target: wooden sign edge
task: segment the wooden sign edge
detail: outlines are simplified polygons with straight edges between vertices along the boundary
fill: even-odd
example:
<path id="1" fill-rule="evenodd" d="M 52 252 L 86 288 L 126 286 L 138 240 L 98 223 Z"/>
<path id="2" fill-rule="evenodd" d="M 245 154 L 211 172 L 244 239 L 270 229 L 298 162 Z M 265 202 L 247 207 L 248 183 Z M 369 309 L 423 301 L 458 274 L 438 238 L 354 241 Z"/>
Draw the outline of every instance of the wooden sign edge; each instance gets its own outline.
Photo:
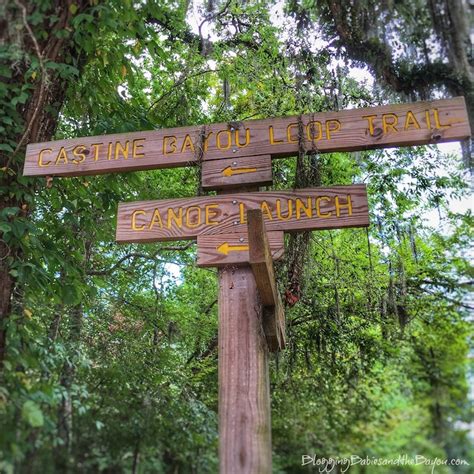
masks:
<path id="1" fill-rule="evenodd" d="M 180 167 L 196 165 L 198 160 L 197 156 L 180 153 L 165 159 L 160 155 L 143 157 L 142 161 L 133 159 L 119 161 L 99 159 L 102 167 L 98 169 L 90 168 L 89 162 L 85 166 L 77 162 L 78 168 L 71 164 L 71 169 L 54 171 L 47 168 L 38 168 L 36 155 L 31 152 L 32 147 L 47 147 L 51 145 L 56 147 L 77 145 L 80 140 L 90 140 L 94 141 L 127 139 L 132 140 L 137 136 L 152 141 L 160 134 L 187 133 L 195 135 L 203 128 L 227 129 L 230 123 L 215 123 L 204 125 L 196 125 L 163 129 L 73 138 L 69 139 L 30 143 L 27 146 L 23 171 L 23 176 L 79 176 L 98 175 L 110 173 L 128 172 Z M 443 137 L 443 131 L 434 137 L 408 138 L 395 140 L 387 135 L 382 135 L 384 141 L 377 144 L 377 138 L 371 137 L 372 142 L 359 145 L 355 143 L 346 146 L 342 143 L 331 145 L 323 141 L 314 147 L 321 153 L 325 153 L 366 150 L 443 143 L 463 140 L 471 137 L 471 130 L 468 118 L 465 100 L 462 95 L 455 98 L 382 105 L 378 106 L 320 112 L 302 115 L 303 120 L 328 120 L 332 117 L 338 116 L 342 119 L 355 113 L 361 115 L 369 111 L 376 112 L 389 108 L 394 111 L 411 107 L 445 107 L 450 104 L 461 109 L 463 115 L 462 128 L 455 136 Z M 250 120 L 237 123 L 250 126 L 261 123 L 283 121 L 289 122 L 298 120 L 298 116 L 284 116 Z M 272 159 L 294 156 L 296 151 L 288 144 L 278 150 L 264 150 L 261 155 L 271 154 Z M 229 158 L 233 157 L 233 150 L 211 150 L 208 155 L 204 154 L 203 160 L 211 160 Z M 260 155 L 254 151 L 249 151 L 249 155 L 245 155 L 245 148 L 240 148 L 238 156 Z M 305 147 L 307 151 L 312 150 L 312 145 L 306 143 Z M 438 129 L 431 127 L 433 131 Z"/>
<path id="2" fill-rule="evenodd" d="M 175 206 L 186 205 L 190 199 L 198 199 L 205 202 L 211 202 L 219 198 L 223 198 L 227 201 L 242 199 L 242 196 L 255 195 L 262 196 L 262 200 L 265 200 L 265 195 L 278 194 L 283 194 L 290 195 L 293 193 L 301 194 L 308 193 L 319 193 L 324 194 L 325 191 L 331 193 L 346 192 L 350 189 L 354 192 L 358 192 L 362 194 L 367 204 L 367 209 L 362 216 L 357 216 L 358 221 L 345 225 L 341 225 L 341 221 L 336 220 L 329 222 L 325 222 L 323 226 L 310 228 L 306 227 L 290 229 L 280 229 L 270 228 L 269 231 L 282 231 L 290 233 L 307 230 L 325 230 L 343 228 L 353 228 L 368 227 L 370 224 L 370 217 L 368 207 L 368 200 L 367 187 L 365 183 L 356 183 L 358 184 L 346 185 L 329 186 L 310 188 L 303 188 L 288 190 L 281 190 L 261 191 L 249 193 L 232 193 L 215 196 L 207 196 L 172 199 L 140 201 L 130 202 L 121 202 L 118 206 L 116 232 L 116 241 L 120 243 L 159 242 L 185 240 L 196 240 L 198 235 L 216 235 L 242 232 L 245 224 L 240 224 L 234 228 L 225 228 L 221 231 L 216 231 L 202 232 L 201 234 L 185 235 L 169 235 L 161 237 L 144 237 L 139 239 L 135 236 L 131 238 L 119 236 L 121 230 L 119 224 L 121 213 L 127 212 L 120 209 L 131 206 L 137 208 L 144 205 L 152 207 L 156 205 L 166 206 L 168 204 L 174 204 Z"/>

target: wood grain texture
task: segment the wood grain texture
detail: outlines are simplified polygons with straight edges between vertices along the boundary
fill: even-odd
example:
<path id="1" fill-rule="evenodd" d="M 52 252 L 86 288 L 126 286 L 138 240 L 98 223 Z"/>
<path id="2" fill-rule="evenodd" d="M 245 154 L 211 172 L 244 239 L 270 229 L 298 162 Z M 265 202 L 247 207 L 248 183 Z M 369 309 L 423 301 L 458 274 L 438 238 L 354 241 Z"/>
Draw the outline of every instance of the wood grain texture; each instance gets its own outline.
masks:
<path id="1" fill-rule="evenodd" d="M 234 123 L 225 123 L 121 134 L 90 137 L 30 144 L 27 148 L 24 170 L 24 175 L 49 176 L 74 176 L 194 165 L 204 160 L 263 155 L 270 155 L 274 158 L 290 156 L 298 151 L 298 125 L 301 120 L 305 149 L 323 152 L 346 151 L 447 142 L 465 139 L 471 135 L 464 97 L 452 99 L 389 105 L 377 107 L 310 114 L 299 117 L 275 118 Z"/>
<path id="2" fill-rule="evenodd" d="M 249 262 L 252 268 L 262 303 L 265 306 L 275 306 L 278 292 L 277 291 L 270 248 L 263 218 L 262 210 L 258 209 L 252 209 L 247 212 L 249 243 Z"/>
<path id="3" fill-rule="evenodd" d="M 226 188 L 233 188 L 247 184 L 268 185 L 272 183 L 272 168 L 270 155 L 262 155 L 258 156 L 243 157 L 215 160 L 206 160 L 202 162 L 202 167 L 201 182 L 203 189 L 209 189 L 220 190 Z"/>
<path id="4" fill-rule="evenodd" d="M 249 259 L 249 247 L 248 233 L 236 233 L 209 235 L 202 235 L 197 237 L 197 266 L 202 267 L 219 267 L 231 265 L 240 265 L 244 264 L 248 265 Z M 269 243 L 271 256 L 273 260 L 277 260 L 283 257 L 284 253 L 284 233 L 276 231 L 267 233 Z M 246 247 L 245 249 L 240 247 Z"/>
<path id="5" fill-rule="evenodd" d="M 285 322 L 283 306 L 280 295 L 277 288 L 268 236 L 266 231 L 262 213 L 260 209 L 254 209 L 247 212 L 248 229 L 249 239 L 249 262 L 253 271 L 259 295 L 264 306 L 263 315 L 263 327 L 267 343 L 270 351 L 276 351 L 283 350 L 285 346 Z"/>
<path id="6" fill-rule="evenodd" d="M 278 294 L 276 306 L 267 306 L 263 307 L 263 328 L 269 351 L 275 352 L 284 350 L 286 345 L 286 327 L 284 307 L 280 295 Z"/>
<path id="7" fill-rule="evenodd" d="M 252 271 L 249 265 L 232 269 L 219 269 L 219 327 L 218 342 L 219 414 L 219 461 L 221 474 L 271 474 L 271 441 L 270 396 L 268 364 L 268 352 L 262 328 L 262 308 L 258 301 L 257 289 Z"/>
<path id="8" fill-rule="evenodd" d="M 250 209 L 262 209 L 267 231 L 291 231 L 353 227 L 365 227 L 369 225 L 367 194 L 365 185 L 359 184 L 347 186 L 335 186 L 328 188 L 299 189 L 294 191 L 282 191 L 254 192 L 168 200 L 119 203 L 116 238 L 120 242 L 143 242 L 196 239 L 198 235 L 209 235 L 223 233 L 247 232 L 245 212 Z M 351 209 L 347 206 L 350 201 Z"/>

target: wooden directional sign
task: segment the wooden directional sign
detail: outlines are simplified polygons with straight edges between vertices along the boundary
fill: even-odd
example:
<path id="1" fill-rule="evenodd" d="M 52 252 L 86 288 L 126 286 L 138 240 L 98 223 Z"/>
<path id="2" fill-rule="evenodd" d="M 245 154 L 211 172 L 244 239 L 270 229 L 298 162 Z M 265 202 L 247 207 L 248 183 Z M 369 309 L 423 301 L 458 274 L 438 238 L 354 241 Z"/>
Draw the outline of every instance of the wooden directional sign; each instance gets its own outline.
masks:
<path id="1" fill-rule="evenodd" d="M 336 186 L 328 188 L 299 189 L 294 191 L 280 191 L 245 193 L 179 199 L 123 203 L 119 203 L 116 240 L 120 242 L 145 242 L 190 239 L 195 239 L 201 235 L 246 232 L 246 213 L 248 209 L 261 209 L 265 220 L 265 226 L 268 231 L 292 231 L 318 229 L 327 229 L 347 227 L 365 227 L 369 225 L 367 196 L 365 185 L 359 184 L 348 186 Z"/>
<path id="2" fill-rule="evenodd" d="M 213 267 L 249 263 L 249 237 L 247 232 L 245 233 L 232 233 L 209 235 L 211 234 L 201 235 L 197 237 L 198 248 L 197 251 L 197 266 L 204 267 Z M 282 231 L 267 232 L 271 258 L 274 260 L 280 259 L 284 253 L 284 235 Z"/>
<path id="3" fill-rule="evenodd" d="M 270 350 L 281 350 L 285 346 L 283 306 L 275 283 L 272 259 L 283 254 L 283 231 L 369 226 L 367 194 L 365 184 L 288 191 L 250 192 L 178 199 L 119 204 L 116 239 L 120 242 L 145 242 L 190 239 L 198 239 L 198 263 L 202 266 L 224 266 L 228 264 L 247 262 L 252 266 L 244 265 L 230 271 L 224 267 L 219 270 L 219 446 L 220 472 L 246 472 L 271 472 L 271 430 L 267 347 L 262 340 L 263 331 Z M 74 139 L 27 145 L 24 176 L 75 176 L 202 164 L 202 186 L 207 189 L 220 189 L 253 184 L 271 183 L 271 159 L 293 155 L 302 150 L 319 152 L 346 151 L 445 142 L 469 138 L 470 130 L 464 98 L 312 114 L 303 116 L 179 128 Z"/>
<path id="4" fill-rule="evenodd" d="M 91 137 L 32 144 L 27 147 L 24 175 L 35 176 L 75 176 L 194 165 L 203 160 L 262 155 L 271 155 L 272 158 L 290 156 L 298 151 L 301 145 L 307 150 L 317 150 L 322 152 L 345 151 L 445 142 L 465 139 L 471 135 L 464 98 L 459 97 L 453 99 L 390 105 L 377 107 L 311 114 L 299 117 L 291 117 L 199 126 Z"/>
<path id="5" fill-rule="evenodd" d="M 247 184 L 262 185 L 272 184 L 272 176 L 271 155 L 261 155 L 255 156 L 203 161 L 202 165 L 201 182 L 203 189 L 222 189 L 240 186 Z"/>

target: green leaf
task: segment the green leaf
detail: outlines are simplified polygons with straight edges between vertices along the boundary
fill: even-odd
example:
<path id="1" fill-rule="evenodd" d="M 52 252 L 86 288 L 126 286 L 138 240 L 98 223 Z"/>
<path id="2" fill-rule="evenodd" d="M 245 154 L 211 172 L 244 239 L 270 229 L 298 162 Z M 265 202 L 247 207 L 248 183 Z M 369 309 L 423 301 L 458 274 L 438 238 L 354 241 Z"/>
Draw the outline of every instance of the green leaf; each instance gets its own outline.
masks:
<path id="1" fill-rule="evenodd" d="M 0 222 L 0 231 L 6 233 L 10 231 L 11 229 L 11 225 L 5 222 Z"/>
<path id="2" fill-rule="evenodd" d="M 13 148 L 9 145 L 4 143 L 1 143 L 0 146 L 0 150 L 2 150 L 8 152 L 13 152 Z"/>
<path id="3" fill-rule="evenodd" d="M 43 414 L 40 408 L 34 401 L 28 400 L 23 404 L 22 411 L 22 418 L 32 426 L 32 427 L 37 428 L 43 426 L 44 420 Z"/>
<path id="4" fill-rule="evenodd" d="M 24 104 L 27 100 L 29 96 L 28 93 L 24 92 L 21 92 L 18 96 L 13 98 L 11 102 L 12 102 L 12 105 L 16 105 L 17 103 Z"/>
<path id="5" fill-rule="evenodd" d="M 11 207 L 6 207 L 0 212 L 0 216 L 3 217 L 9 217 L 17 215 L 20 209 L 19 207 L 9 206 Z"/>
<path id="6" fill-rule="evenodd" d="M 72 305 L 77 304 L 80 300 L 80 294 L 76 286 L 70 285 L 65 285 L 62 289 L 62 299 L 65 304 Z"/>

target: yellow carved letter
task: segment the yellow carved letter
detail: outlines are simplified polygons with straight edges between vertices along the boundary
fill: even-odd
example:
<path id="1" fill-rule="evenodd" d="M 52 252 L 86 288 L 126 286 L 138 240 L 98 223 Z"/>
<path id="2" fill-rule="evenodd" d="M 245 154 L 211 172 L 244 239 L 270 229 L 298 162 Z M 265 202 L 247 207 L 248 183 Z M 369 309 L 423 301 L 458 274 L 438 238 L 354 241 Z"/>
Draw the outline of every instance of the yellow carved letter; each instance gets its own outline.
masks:
<path id="1" fill-rule="evenodd" d="M 433 113 L 435 121 L 435 127 L 439 129 L 443 128 L 447 128 L 451 127 L 451 124 L 446 124 L 444 125 L 440 123 L 440 120 L 439 113 L 438 109 L 433 109 Z"/>
<path id="2" fill-rule="evenodd" d="M 270 144 L 273 145 L 283 143 L 283 140 L 279 140 L 275 139 L 274 135 L 274 131 L 273 126 L 269 126 L 269 132 Z"/>
<path id="3" fill-rule="evenodd" d="M 185 152 L 188 147 L 193 153 L 195 151 L 194 144 L 189 134 L 186 134 L 185 138 L 184 139 L 183 144 L 181 148 L 181 153 Z"/>
<path id="4" fill-rule="evenodd" d="M 198 227 L 201 223 L 201 208 L 197 206 L 192 206 L 188 208 L 187 207 L 186 216 L 186 224 L 188 228 L 194 228 Z M 192 218 L 191 213 L 193 210 L 197 211 L 197 215 L 196 213 L 197 218 L 195 219 L 196 223 L 195 221 L 194 223 Z"/>
<path id="5" fill-rule="evenodd" d="M 151 221 L 149 225 L 149 229 L 152 229 L 156 223 L 159 224 L 160 229 L 164 228 L 163 227 L 162 219 L 160 214 L 159 210 L 155 208 Z"/>
<path id="6" fill-rule="evenodd" d="M 303 209 L 307 217 L 311 218 L 312 216 L 312 212 L 311 199 L 312 198 L 308 197 L 306 207 L 303 202 L 300 198 L 296 198 L 296 219 L 300 219 L 301 217 L 301 210 Z"/>
<path id="7" fill-rule="evenodd" d="M 208 149 L 209 144 L 209 140 L 211 136 L 213 134 L 212 130 L 207 136 L 208 137 L 204 136 L 203 145 L 204 152 L 205 151 L 209 150 Z"/>
<path id="8" fill-rule="evenodd" d="M 205 205 L 205 221 L 206 225 L 216 225 L 220 222 L 214 221 L 210 220 L 218 215 L 218 211 L 213 210 L 219 207 L 219 205 L 217 204 L 207 204 L 209 205 Z"/>
<path id="9" fill-rule="evenodd" d="M 404 130 L 409 130 L 407 129 L 411 127 L 409 126 L 414 126 L 416 130 L 421 128 L 420 125 L 412 111 L 408 111 L 405 119 Z"/>
<path id="10" fill-rule="evenodd" d="M 287 128 L 287 139 L 288 143 L 298 143 L 298 139 L 299 138 L 293 139 L 292 130 L 294 128 L 296 128 L 298 131 L 298 124 L 296 123 L 290 123 Z M 296 135 L 298 137 L 298 132 L 297 130 Z"/>
<path id="11" fill-rule="evenodd" d="M 335 199 L 336 214 L 338 218 L 340 215 L 340 209 L 343 208 L 347 208 L 348 210 L 348 215 L 351 216 L 352 214 L 352 207 L 351 196 L 347 194 L 347 201 L 344 205 L 339 202 L 339 196 L 336 196 Z"/>
<path id="12" fill-rule="evenodd" d="M 272 214 L 268 204 L 265 200 L 261 204 L 262 215 L 266 213 L 269 220 L 273 220 Z"/>
<path id="13" fill-rule="evenodd" d="M 288 204 L 287 202 L 288 210 L 286 217 L 282 215 L 281 210 L 281 200 L 277 198 L 276 203 L 276 208 L 277 218 L 280 220 L 287 220 L 291 219 L 293 212 L 293 203 L 292 199 L 288 199 Z"/>
<path id="14" fill-rule="evenodd" d="M 177 149 L 176 144 L 176 137 L 172 136 L 167 136 L 163 137 L 163 153 L 164 155 L 171 154 L 175 153 Z"/>
<path id="15" fill-rule="evenodd" d="M 370 135 L 374 135 L 374 119 L 377 118 L 377 115 L 365 115 L 367 116 L 362 116 L 362 118 L 367 119 L 369 128 L 369 131 Z"/>
<path id="16" fill-rule="evenodd" d="M 115 145 L 115 154 L 114 158 L 116 161 L 119 157 L 119 153 L 122 153 L 124 159 L 128 159 L 129 149 L 129 142 L 130 141 L 126 140 L 125 144 L 125 148 L 118 140 Z"/>
<path id="17" fill-rule="evenodd" d="M 240 147 L 244 147 L 249 145 L 250 143 L 250 130 L 251 129 L 247 128 L 245 130 L 245 143 L 243 144 L 241 144 L 239 139 L 240 137 L 239 129 L 235 130 L 235 141 L 237 146 Z"/>
<path id="18" fill-rule="evenodd" d="M 98 161 L 99 155 L 99 148 L 102 144 L 103 143 L 100 143 L 96 144 L 92 144 L 91 147 L 94 147 L 94 161 Z"/>
<path id="19" fill-rule="evenodd" d="M 390 113 L 386 113 L 388 114 L 383 114 L 382 117 L 383 133 L 387 133 L 390 131 L 397 132 L 396 126 L 398 123 L 398 117 L 396 114 Z M 388 119 L 392 119 L 389 122 Z"/>
<path id="20" fill-rule="evenodd" d="M 145 215 L 145 211 L 143 210 L 136 210 L 134 211 L 133 211 L 131 219 L 132 223 L 131 224 L 131 228 L 136 231 L 144 230 L 145 226 L 144 224 L 137 226 L 136 222 L 136 218 L 137 214 Z"/>
<path id="21" fill-rule="evenodd" d="M 231 132 L 228 130 L 222 130 L 217 133 L 216 138 L 216 144 L 218 149 L 224 150 L 229 149 L 231 146 Z M 221 136 L 222 134 L 226 134 L 227 138 L 227 142 L 225 146 L 222 145 L 221 140 Z"/>
<path id="22" fill-rule="evenodd" d="M 74 147 L 73 151 L 73 155 L 76 157 L 75 159 L 73 159 L 72 161 L 76 164 L 78 164 L 82 162 L 86 159 L 86 155 L 83 153 L 86 147 L 83 145 L 78 145 Z M 76 159 L 77 158 L 80 158 L 81 159 Z"/>
<path id="23" fill-rule="evenodd" d="M 338 132 L 341 128 L 341 123 L 339 120 L 335 119 L 331 119 L 331 120 L 326 121 L 326 136 L 329 141 L 331 138 L 331 132 Z M 334 128 L 331 128 L 331 125 L 334 125 Z"/>
<path id="24" fill-rule="evenodd" d="M 322 125 L 320 121 L 312 121 L 307 124 L 306 128 L 308 140 L 319 141 L 322 137 Z M 316 137 L 315 134 L 315 125 L 318 129 L 318 134 Z"/>
<path id="25" fill-rule="evenodd" d="M 246 219 L 245 206 L 243 203 L 239 203 L 239 208 L 240 222 L 241 224 L 245 224 L 246 223 Z"/>
<path id="26" fill-rule="evenodd" d="M 330 201 L 330 198 L 326 196 L 322 196 L 317 198 L 316 199 L 316 211 L 317 217 L 326 218 L 331 217 L 332 213 L 330 212 L 326 213 L 322 213 L 320 207 L 320 201 L 324 200 L 325 201 Z"/>
<path id="27" fill-rule="evenodd" d="M 64 147 L 61 147 L 56 159 L 55 164 L 57 165 L 62 161 L 65 163 L 63 164 L 68 164 L 67 152 L 66 151 Z"/>
<path id="28" fill-rule="evenodd" d="M 51 154 L 52 150 L 51 148 L 47 148 L 40 151 L 38 157 L 38 166 L 41 167 L 46 167 L 50 165 L 51 164 L 51 160 L 46 162 L 42 162 L 43 154 L 47 152 Z"/>
<path id="29" fill-rule="evenodd" d="M 431 129 L 431 124 L 430 111 L 428 110 L 426 110 L 425 113 L 427 128 L 430 129 Z"/>
<path id="30" fill-rule="evenodd" d="M 134 138 L 132 147 L 133 151 L 133 155 L 132 155 L 134 159 L 139 158 L 145 157 L 145 152 L 144 154 L 143 149 L 145 138 L 141 138 L 139 139 L 135 139 Z"/>
<path id="31" fill-rule="evenodd" d="M 107 160 L 111 160 L 112 153 L 112 149 L 113 145 L 110 141 L 108 144 Z"/>
<path id="32" fill-rule="evenodd" d="M 183 209 L 180 207 L 178 211 L 178 216 L 172 208 L 168 208 L 167 215 L 167 228 L 170 229 L 173 220 L 175 221 L 176 225 L 178 228 L 182 228 Z"/>

